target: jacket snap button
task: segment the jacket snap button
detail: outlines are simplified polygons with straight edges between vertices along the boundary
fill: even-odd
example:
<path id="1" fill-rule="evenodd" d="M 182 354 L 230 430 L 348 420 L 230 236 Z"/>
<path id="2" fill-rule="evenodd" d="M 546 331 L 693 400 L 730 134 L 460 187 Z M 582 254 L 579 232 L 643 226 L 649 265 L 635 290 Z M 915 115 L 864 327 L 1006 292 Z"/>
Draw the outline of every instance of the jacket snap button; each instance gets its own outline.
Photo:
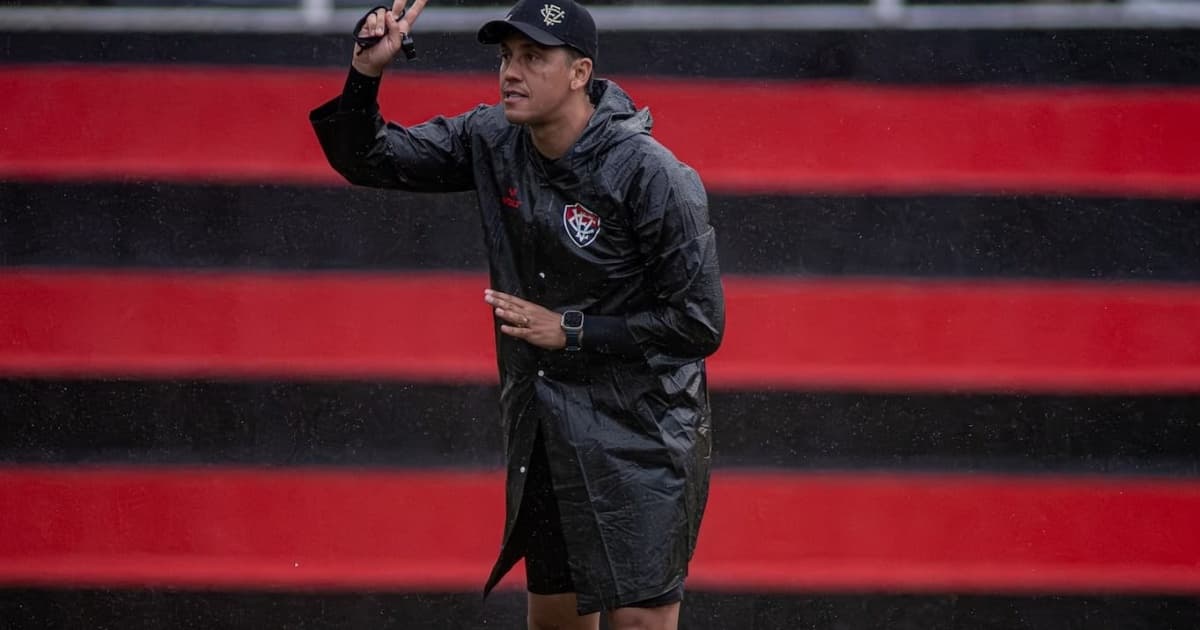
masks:
<path id="1" fill-rule="evenodd" d="M 544 279 L 546 276 L 547 275 L 543 272 L 538 272 L 539 277 Z"/>
<path id="2" fill-rule="evenodd" d="M 545 374 L 543 370 L 538 370 L 537 375 L 540 377 L 544 377 L 545 375 Z"/>
<path id="3" fill-rule="evenodd" d="M 521 466 L 519 470 L 519 472 L 523 474 L 524 473 L 526 472 L 526 467 L 522 466 Z"/>

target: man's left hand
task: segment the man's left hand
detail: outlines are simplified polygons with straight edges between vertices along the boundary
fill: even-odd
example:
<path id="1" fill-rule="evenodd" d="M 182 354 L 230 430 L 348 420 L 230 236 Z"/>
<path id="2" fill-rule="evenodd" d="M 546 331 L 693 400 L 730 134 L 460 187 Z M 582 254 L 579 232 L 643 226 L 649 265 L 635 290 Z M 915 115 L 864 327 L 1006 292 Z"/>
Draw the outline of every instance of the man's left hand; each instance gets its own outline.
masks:
<path id="1" fill-rule="evenodd" d="M 502 320 L 501 332 L 510 336 L 518 338 L 543 349 L 556 350 L 566 348 L 566 336 L 561 327 L 561 315 L 555 312 L 523 299 L 488 288 L 485 292 L 485 301 L 494 308 L 495 315 Z"/>

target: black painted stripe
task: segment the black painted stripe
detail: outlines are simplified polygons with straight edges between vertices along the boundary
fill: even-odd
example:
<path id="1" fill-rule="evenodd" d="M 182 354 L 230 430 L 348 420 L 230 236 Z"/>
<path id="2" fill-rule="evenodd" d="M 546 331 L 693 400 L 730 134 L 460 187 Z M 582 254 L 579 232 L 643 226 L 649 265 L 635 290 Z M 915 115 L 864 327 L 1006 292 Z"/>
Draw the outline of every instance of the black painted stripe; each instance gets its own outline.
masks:
<path id="1" fill-rule="evenodd" d="M 219 463 L 296 465 L 317 464 L 341 465 L 456 466 L 500 466 L 502 450 L 497 388 L 483 385 L 420 385 L 361 382 L 139 381 L 124 380 L 102 381 L 0 380 L 0 407 L 6 410 L 3 457 L 10 462 L 83 463 L 117 462 L 138 463 Z"/>
<path id="2" fill-rule="evenodd" d="M 355 382 L 46 380 L 0 380 L 0 409 L 4 409 L 5 429 L 0 435 L 0 461 L 15 463 L 89 464 L 93 463 L 303 465 L 415 467 L 498 467 L 502 464 L 496 390 L 493 386 Z M 1200 396 L 1111 396 L 892 394 L 714 391 L 715 463 L 724 467 L 770 467 L 796 469 L 879 469 L 1200 475 Z"/>
<path id="3" fill-rule="evenodd" d="M 511 591 L 497 593 L 485 601 L 476 593 L 306 592 L 207 592 L 162 590 L 10 589 L 0 591 L 0 617 L 11 630 L 112 630 L 308 628 L 328 629 L 401 628 L 408 630 L 459 628 L 524 628 L 525 596 Z M 1182 630 L 1200 625 L 1200 599 L 1186 597 L 1062 596 L 852 594 L 780 595 L 689 591 L 683 604 L 680 628 L 691 630 L 778 630 L 786 628 L 813 630 L 857 629 L 922 630 L 946 628 L 1012 630 Z"/>
<path id="4" fill-rule="evenodd" d="M 173 268 L 365 269 L 483 269 L 485 262 L 473 195 L 417 195 L 361 188 L 149 183 L 145 182 L 70 184 L 0 182 L 0 205 L 8 209 L 0 235 L 0 265 Z M 917 277 L 988 277 L 1200 281 L 1200 201 L 1073 197 L 1007 196 L 746 196 L 713 194 L 710 199 L 712 221 L 718 231 L 723 272 L 745 274 L 882 275 Z"/>
<path id="5" fill-rule="evenodd" d="M 0 204 L 16 212 L 6 212 L 4 230 L 0 231 L 0 260 L 6 265 L 179 268 L 214 267 L 301 269 L 440 269 L 449 268 L 482 269 L 486 263 L 475 200 L 472 194 L 418 195 L 356 187 L 295 187 L 271 185 L 224 186 L 151 183 L 9 183 L 0 184 Z"/>
<path id="6" fill-rule="evenodd" d="M 1016 30 L 728 32 L 604 32 L 598 69 L 602 75 L 673 75 L 693 77 L 830 79 L 909 84 L 1027 83 L 1194 84 L 1200 82 L 1200 36 L 1191 29 L 1123 30 L 1068 29 L 1064 30 Z M 100 62 L 218 64 L 222 65 L 345 66 L 350 52 L 348 37 L 329 35 L 128 33 L 0 32 L 0 58 L 12 63 Z M 484 71 L 493 69 L 493 56 L 480 48 L 472 33 L 422 33 L 420 41 L 422 58 L 413 66 L 425 71 Z"/>

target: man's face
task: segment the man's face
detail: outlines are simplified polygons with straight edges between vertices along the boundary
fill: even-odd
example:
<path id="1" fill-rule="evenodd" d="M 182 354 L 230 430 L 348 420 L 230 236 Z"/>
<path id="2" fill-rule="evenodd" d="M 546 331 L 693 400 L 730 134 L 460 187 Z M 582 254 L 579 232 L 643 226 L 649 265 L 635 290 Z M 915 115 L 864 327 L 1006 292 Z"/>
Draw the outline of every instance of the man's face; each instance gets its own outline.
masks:
<path id="1" fill-rule="evenodd" d="M 549 47 L 538 44 L 520 34 L 514 33 L 503 40 L 500 46 L 500 89 L 506 118 L 513 124 L 540 124 L 553 120 L 571 92 L 572 62 L 571 56 L 564 47 Z"/>

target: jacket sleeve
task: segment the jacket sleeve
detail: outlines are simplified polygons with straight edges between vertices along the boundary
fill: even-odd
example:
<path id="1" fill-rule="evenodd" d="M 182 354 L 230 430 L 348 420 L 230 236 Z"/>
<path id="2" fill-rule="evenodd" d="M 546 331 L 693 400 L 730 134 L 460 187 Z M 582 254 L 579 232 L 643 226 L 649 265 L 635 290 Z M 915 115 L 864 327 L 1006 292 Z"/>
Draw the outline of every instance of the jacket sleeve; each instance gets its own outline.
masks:
<path id="1" fill-rule="evenodd" d="M 473 186 L 470 132 L 473 119 L 484 107 L 450 118 L 440 116 L 422 124 L 406 128 L 392 123 L 385 123 L 379 112 L 371 88 L 364 88 L 363 78 L 352 71 L 343 94 L 310 112 L 310 121 L 329 164 L 352 184 L 383 188 L 394 188 L 418 192 L 448 192 L 470 190 Z"/>
<path id="2" fill-rule="evenodd" d="M 640 345 L 647 360 L 655 369 L 668 369 L 704 358 L 717 350 L 724 334 L 725 308 L 717 255 L 714 230 L 709 224 L 706 194 L 697 174 L 685 165 L 674 162 L 656 168 L 649 178 L 635 216 L 639 244 L 647 266 L 648 289 L 653 291 L 652 307 L 648 310 L 628 314 L 625 319 L 628 330 Z"/>

